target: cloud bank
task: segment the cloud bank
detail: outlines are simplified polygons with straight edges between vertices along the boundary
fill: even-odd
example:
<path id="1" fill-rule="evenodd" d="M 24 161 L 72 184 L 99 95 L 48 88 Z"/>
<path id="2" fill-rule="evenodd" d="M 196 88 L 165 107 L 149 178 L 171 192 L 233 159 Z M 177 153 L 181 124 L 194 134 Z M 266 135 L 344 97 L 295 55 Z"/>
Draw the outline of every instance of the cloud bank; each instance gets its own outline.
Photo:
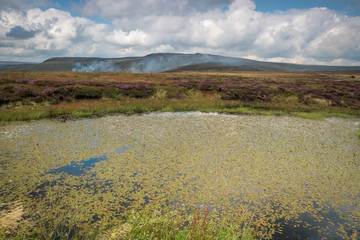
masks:
<path id="1" fill-rule="evenodd" d="M 40 61 L 52 56 L 82 56 L 117 57 L 145 55 L 154 52 L 173 52 L 192 53 L 199 52 L 263 60 L 312 64 L 347 65 L 360 65 L 360 16 L 350 17 L 326 8 L 316 8 L 267 13 L 257 11 L 255 3 L 249 0 L 212 0 L 206 1 L 198 0 L 176 1 L 154 0 L 88 0 L 82 5 L 73 6 L 79 16 L 54 8 L 43 10 L 30 5 L 24 9 L 17 7 L 22 0 L 4 2 L 8 5 L 0 11 L 0 60 L 36 60 Z M 93 21 L 94 17 L 105 19 L 112 23 L 106 24 Z"/>

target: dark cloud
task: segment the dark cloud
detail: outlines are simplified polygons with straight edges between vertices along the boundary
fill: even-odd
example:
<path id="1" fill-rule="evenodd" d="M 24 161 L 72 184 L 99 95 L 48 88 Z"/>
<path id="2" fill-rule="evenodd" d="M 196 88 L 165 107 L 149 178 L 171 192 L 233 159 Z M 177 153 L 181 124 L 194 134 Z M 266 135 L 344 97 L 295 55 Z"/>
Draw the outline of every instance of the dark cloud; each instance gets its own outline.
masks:
<path id="1" fill-rule="evenodd" d="M 38 31 L 28 31 L 23 28 L 24 27 L 18 26 L 14 26 L 10 31 L 6 33 L 6 36 L 9 37 L 17 39 L 28 39 L 33 38 Z"/>

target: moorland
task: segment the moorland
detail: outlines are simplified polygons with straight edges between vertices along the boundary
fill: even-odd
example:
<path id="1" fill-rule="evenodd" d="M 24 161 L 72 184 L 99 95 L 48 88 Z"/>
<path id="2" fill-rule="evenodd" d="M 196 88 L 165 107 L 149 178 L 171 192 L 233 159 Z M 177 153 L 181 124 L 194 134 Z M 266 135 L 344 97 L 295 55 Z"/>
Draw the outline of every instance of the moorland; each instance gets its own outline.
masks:
<path id="1" fill-rule="evenodd" d="M 135 73 L 109 72 L 105 73 L 36 71 L 30 72 L 0 72 L 0 121 L 25 120 L 32 120 L 44 118 L 59 118 L 63 119 L 96 116 L 119 113 L 127 114 L 153 112 L 192 111 L 253 114 L 273 114 L 277 115 L 288 114 L 311 118 L 324 118 L 330 116 L 360 116 L 360 81 L 359 72 L 175 72 L 153 73 Z"/>

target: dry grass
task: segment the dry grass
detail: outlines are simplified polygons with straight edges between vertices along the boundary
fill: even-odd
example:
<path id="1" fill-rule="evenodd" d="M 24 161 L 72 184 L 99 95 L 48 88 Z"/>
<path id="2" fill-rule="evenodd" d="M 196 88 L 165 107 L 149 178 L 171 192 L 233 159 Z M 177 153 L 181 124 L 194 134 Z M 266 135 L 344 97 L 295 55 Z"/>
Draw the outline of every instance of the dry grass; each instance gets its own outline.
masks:
<path id="1" fill-rule="evenodd" d="M 17 228 L 20 222 L 23 218 L 24 211 L 22 203 L 18 202 L 11 202 L 13 203 L 6 204 L 2 203 L 0 207 L 4 209 L 0 211 L 0 225 L 1 227 L 6 229 L 9 231 L 11 231 Z"/>

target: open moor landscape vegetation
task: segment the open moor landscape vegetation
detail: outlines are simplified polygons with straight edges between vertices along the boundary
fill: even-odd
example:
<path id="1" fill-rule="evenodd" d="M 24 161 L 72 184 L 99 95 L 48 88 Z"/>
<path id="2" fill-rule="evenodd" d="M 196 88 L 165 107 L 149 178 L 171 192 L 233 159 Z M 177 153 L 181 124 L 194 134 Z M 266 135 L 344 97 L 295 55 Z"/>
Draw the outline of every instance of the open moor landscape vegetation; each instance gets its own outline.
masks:
<path id="1" fill-rule="evenodd" d="M 360 105 L 360 81 L 357 73 L 335 72 L 251 72 L 229 73 L 195 72 L 175 73 L 95 73 L 73 72 L 2 72 L 0 82 L 0 120 L 26 120 L 53 117 L 75 117 L 110 114 L 115 113 L 139 113 L 157 111 L 192 111 L 196 110 L 208 112 L 251 113 L 290 114 L 319 118 L 330 115 L 334 116 L 359 115 Z"/>
<path id="2" fill-rule="evenodd" d="M 0 239 L 209 239 L 358 239 L 360 230 L 360 176 L 359 172 L 360 146 L 360 80 L 358 72 L 187 72 L 141 73 L 28 72 L 0 72 Z"/>

